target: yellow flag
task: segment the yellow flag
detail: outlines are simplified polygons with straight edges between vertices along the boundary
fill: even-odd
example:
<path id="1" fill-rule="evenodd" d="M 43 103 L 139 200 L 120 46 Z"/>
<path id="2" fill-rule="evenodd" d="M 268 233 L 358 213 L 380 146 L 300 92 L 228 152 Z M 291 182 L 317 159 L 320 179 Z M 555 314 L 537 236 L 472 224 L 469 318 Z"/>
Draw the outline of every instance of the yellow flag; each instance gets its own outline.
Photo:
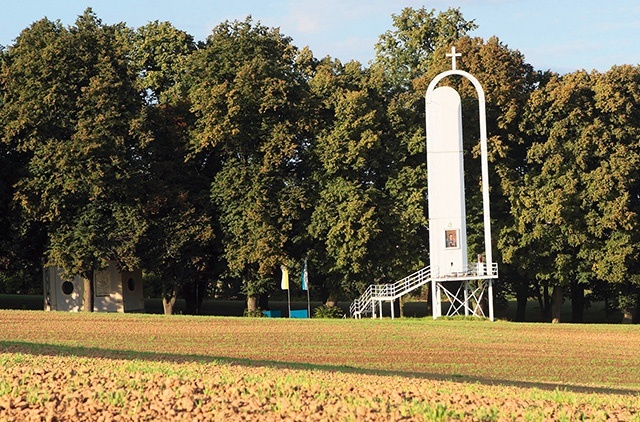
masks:
<path id="1" fill-rule="evenodd" d="M 281 289 L 284 290 L 289 290 L 289 279 L 288 272 L 287 268 L 283 265 L 281 265 L 282 274 Z"/>

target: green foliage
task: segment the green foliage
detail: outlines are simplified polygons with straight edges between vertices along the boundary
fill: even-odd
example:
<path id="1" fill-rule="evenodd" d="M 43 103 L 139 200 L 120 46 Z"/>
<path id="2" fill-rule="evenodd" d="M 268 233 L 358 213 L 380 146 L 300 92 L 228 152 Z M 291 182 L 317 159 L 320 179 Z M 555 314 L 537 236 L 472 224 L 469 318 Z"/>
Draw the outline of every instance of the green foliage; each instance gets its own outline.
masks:
<path id="1" fill-rule="evenodd" d="M 281 263 L 293 268 L 306 257 L 313 268 L 312 283 L 322 297 L 356 296 L 369 284 L 395 281 L 428 262 L 428 231 L 423 95 L 431 78 L 450 66 L 445 54 L 453 44 L 462 55 L 460 67 L 477 76 L 486 90 L 492 208 L 502 278 L 494 285 L 498 294 L 515 293 L 520 297 L 537 296 L 545 309 L 553 286 L 569 287 L 574 299 L 586 288 L 595 295 L 631 301 L 640 284 L 640 204 L 636 185 L 640 177 L 640 67 L 617 66 L 604 73 L 582 71 L 562 76 L 534 70 L 517 50 L 511 50 L 496 37 L 485 40 L 466 36 L 477 26 L 457 9 L 442 11 L 406 8 L 392 18 L 394 27 L 380 36 L 371 66 L 325 58 L 319 61 L 308 48 L 300 50 L 281 31 L 247 20 L 219 24 L 203 44 L 166 22 L 152 22 L 134 31 L 123 24 L 106 25 L 88 8 L 71 27 L 44 18 L 23 30 L 12 47 L 0 49 L 0 290 L 35 290 L 42 258 L 72 274 L 86 275 L 113 258 L 125 269 L 140 266 L 153 273 L 167 299 L 184 294 L 188 312 L 195 312 L 207 291 L 241 292 L 251 298 L 275 291 Z M 483 239 L 475 89 L 464 79 L 447 80 L 463 97 L 465 145 L 469 254 L 482 253 Z"/>
<path id="2" fill-rule="evenodd" d="M 413 79 L 421 76 L 427 72 L 432 62 L 433 52 L 440 47 L 448 47 L 458 39 L 478 27 L 471 21 L 466 21 L 459 9 L 452 9 L 436 14 L 435 10 L 428 11 L 423 7 L 416 9 L 406 7 L 397 15 L 392 15 L 394 29 L 386 32 L 379 37 L 379 41 L 376 45 L 376 62 L 384 68 L 396 86 L 407 88 Z"/>
<path id="3" fill-rule="evenodd" d="M 632 312 L 639 306 L 639 302 L 640 294 L 635 293 L 624 295 L 619 297 L 618 302 L 618 309 L 622 311 Z"/>
<path id="4" fill-rule="evenodd" d="M 506 258 L 512 262 L 512 256 L 529 255 L 533 260 L 523 262 L 537 278 L 566 286 L 575 281 L 588 285 L 601 281 L 622 286 L 627 282 L 638 285 L 638 211 L 636 181 L 640 171 L 640 158 L 637 140 L 640 127 L 634 118 L 640 94 L 635 87 L 640 80 L 640 69 L 629 66 L 613 67 L 606 74 L 579 72 L 553 78 L 531 95 L 522 125 L 534 141 L 528 150 L 526 171 L 509 191 L 515 222 Z"/>
<path id="5" fill-rule="evenodd" d="M 133 66 L 140 72 L 139 89 L 148 95 L 147 102 L 151 104 L 162 104 L 173 103 L 185 97 L 188 85 L 183 76 L 186 63 L 190 55 L 197 49 L 192 36 L 175 28 L 168 22 L 153 21 L 138 29 L 133 37 L 132 50 Z"/>
<path id="6" fill-rule="evenodd" d="M 222 163 L 213 180 L 211 187 L 211 198 L 218 213 L 225 259 L 230 271 L 240 275 L 243 280 L 245 293 L 251 297 L 267 290 L 269 281 L 279 270 L 280 264 L 287 262 L 294 241 L 293 230 L 298 225 L 302 209 L 308 206 L 304 190 L 299 181 L 298 169 L 305 126 L 304 107 L 305 84 L 302 73 L 296 68 L 296 50 L 291 41 L 277 30 L 254 24 L 248 19 L 243 22 L 227 22 L 216 27 L 204 46 L 191 58 L 192 73 L 197 81 L 190 89 L 189 96 L 197 121 L 191 134 L 194 151 L 218 156 Z"/>
<path id="7" fill-rule="evenodd" d="M 245 309 L 243 315 L 245 317 L 256 318 L 260 318 L 265 317 L 262 310 L 260 308 L 254 309 L 256 310 Z"/>
<path id="8" fill-rule="evenodd" d="M 331 306 L 331 307 L 324 305 L 320 305 L 322 306 L 316 307 L 313 311 L 313 318 L 342 318 L 344 315 L 344 311 L 340 308 L 336 306 Z"/>
<path id="9" fill-rule="evenodd" d="M 130 132 L 140 110 L 139 96 L 134 87 L 136 76 L 126 62 L 128 46 L 124 41 L 127 30 L 120 26 L 105 26 L 88 8 L 72 28 L 66 29 L 45 19 L 35 23 L 21 34 L 12 50 L 6 86 L 6 103 L 2 110 L 2 120 L 5 124 L 3 139 L 10 145 L 28 154 L 27 173 L 16 185 L 15 196 L 30 219 L 48 224 L 48 264 L 60 266 L 69 274 L 85 274 L 103 265 L 106 260 L 117 259 L 125 269 L 139 265 L 136 247 L 146 226 L 133 193 L 139 160 L 135 156 L 138 137 Z"/>
<path id="10" fill-rule="evenodd" d="M 191 81 L 184 77 L 186 64 L 196 48 L 191 37 L 167 23 L 152 22 L 136 31 L 132 48 L 133 64 L 139 73 L 138 88 L 145 96 L 145 113 L 141 128 L 146 135 L 141 152 L 145 160 L 144 181 L 141 185 L 140 194 L 145 218 L 149 226 L 142 242 L 141 252 L 144 268 L 158 275 L 158 288 L 166 300 L 170 300 L 180 292 L 186 298 L 186 313 L 197 313 L 204 297 L 215 276 L 220 274 L 216 227 L 216 217 L 209 197 L 210 185 L 218 163 L 212 156 L 203 154 L 191 154 L 188 130 L 195 120 L 189 108 L 187 91 Z"/>

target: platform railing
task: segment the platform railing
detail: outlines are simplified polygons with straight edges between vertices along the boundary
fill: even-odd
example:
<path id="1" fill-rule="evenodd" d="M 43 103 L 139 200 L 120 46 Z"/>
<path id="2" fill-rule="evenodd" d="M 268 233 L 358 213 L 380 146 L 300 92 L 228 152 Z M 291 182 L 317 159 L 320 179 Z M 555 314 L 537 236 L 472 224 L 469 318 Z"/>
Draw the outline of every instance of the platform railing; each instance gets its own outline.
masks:
<path id="1" fill-rule="evenodd" d="M 460 271 L 443 274 L 439 272 L 432 274 L 431 267 L 427 266 L 404 278 L 394 283 L 384 284 L 376 284 L 370 285 L 360 297 L 354 300 L 350 306 L 350 316 L 354 318 L 360 318 L 366 315 L 374 315 L 376 303 L 382 301 L 392 301 L 402 296 L 411 292 L 427 283 L 433 278 L 437 280 L 444 280 L 451 279 L 452 281 L 459 280 L 479 278 L 498 278 L 498 263 L 493 263 L 489 264 L 485 263 L 473 263 Z"/>

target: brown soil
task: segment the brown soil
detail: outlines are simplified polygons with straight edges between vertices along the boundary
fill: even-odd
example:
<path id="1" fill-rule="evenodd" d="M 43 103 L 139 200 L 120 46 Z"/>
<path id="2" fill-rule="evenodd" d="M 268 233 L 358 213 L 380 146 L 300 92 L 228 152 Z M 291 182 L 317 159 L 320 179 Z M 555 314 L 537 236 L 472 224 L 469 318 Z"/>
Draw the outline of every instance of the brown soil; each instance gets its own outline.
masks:
<path id="1" fill-rule="evenodd" d="M 233 420 L 358 420 L 542 420 L 575 419 L 640 421 L 640 353 L 640 329 L 636 326 L 565 326 L 446 322 L 272 320 L 240 318 L 206 318 L 0 311 L 0 421 Z"/>
<path id="2" fill-rule="evenodd" d="M 570 420 L 586 418 L 594 420 L 634 420 L 640 408 L 640 399 L 613 397 L 604 405 L 586 395 L 565 393 L 554 395 L 550 393 L 513 387 L 460 385 L 452 382 L 323 371 L 310 371 L 197 363 L 136 365 L 127 360 L 50 357 L 25 357 L 23 364 L 8 363 L 0 379 L 0 415 L 1 421 L 148 421 L 182 420 L 197 421 L 272 421 L 328 421 L 345 420 L 374 421 L 448 419 L 473 420 Z"/>

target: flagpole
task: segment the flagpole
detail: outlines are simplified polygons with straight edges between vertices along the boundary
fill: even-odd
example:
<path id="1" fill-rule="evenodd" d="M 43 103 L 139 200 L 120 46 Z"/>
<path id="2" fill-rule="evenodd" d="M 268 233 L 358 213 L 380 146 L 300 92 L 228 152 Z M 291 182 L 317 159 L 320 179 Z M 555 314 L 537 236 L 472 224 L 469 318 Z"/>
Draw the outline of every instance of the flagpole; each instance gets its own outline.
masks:
<path id="1" fill-rule="evenodd" d="M 308 279 L 307 262 L 307 258 L 305 258 L 303 268 L 301 279 L 301 285 L 302 289 L 307 291 L 307 312 L 308 310 L 307 318 L 311 318 L 310 300 L 310 296 Z"/>
<path id="2" fill-rule="evenodd" d="M 281 265 L 282 277 L 281 285 L 281 289 L 286 290 L 287 290 L 288 303 L 288 307 L 289 313 L 288 317 L 291 318 L 291 312 L 290 293 L 289 278 L 288 271 L 285 265 Z"/>

